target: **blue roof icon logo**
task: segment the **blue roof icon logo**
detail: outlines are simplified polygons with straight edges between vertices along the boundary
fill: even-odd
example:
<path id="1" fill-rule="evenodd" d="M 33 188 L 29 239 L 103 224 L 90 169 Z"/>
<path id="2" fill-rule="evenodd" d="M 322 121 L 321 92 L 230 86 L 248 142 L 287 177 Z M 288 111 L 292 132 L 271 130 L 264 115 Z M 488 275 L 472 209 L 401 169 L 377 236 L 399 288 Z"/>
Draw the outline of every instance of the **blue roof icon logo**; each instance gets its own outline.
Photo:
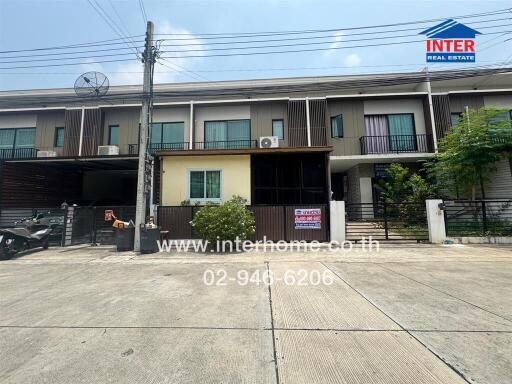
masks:
<path id="1" fill-rule="evenodd" d="M 437 25 L 420 32 L 420 34 L 426 35 L 430 39 L 474 39 L 478 35 L 482 33 L 456 21 L 452 19 L 449 19 Z"/>

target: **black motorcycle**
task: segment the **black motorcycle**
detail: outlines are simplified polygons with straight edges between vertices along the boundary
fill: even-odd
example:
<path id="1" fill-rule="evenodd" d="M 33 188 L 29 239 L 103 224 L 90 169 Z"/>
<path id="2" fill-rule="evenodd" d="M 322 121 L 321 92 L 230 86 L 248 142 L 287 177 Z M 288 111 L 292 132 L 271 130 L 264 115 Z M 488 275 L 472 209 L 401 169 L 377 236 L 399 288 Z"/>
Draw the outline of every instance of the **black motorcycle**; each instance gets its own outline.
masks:
<path id="1" fill-rule="evenodd" d="M 50 215 L 34 212 L 32 217 L 23 219 L 15 222 L 15 228 L 0 229 L 0 259 L 7 259 L 13 256 L 17 253 L 31 249 L 41 247 L 46 250 L 49 245 L 49 238 L 56 229 L 56 225 L 52 221 Z"/>

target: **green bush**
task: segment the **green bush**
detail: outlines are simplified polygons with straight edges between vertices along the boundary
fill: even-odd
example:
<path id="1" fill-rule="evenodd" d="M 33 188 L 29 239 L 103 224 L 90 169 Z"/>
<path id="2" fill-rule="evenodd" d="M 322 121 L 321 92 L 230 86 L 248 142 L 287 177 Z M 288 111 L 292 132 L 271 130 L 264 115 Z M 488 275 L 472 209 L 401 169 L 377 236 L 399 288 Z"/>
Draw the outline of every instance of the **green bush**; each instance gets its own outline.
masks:
<path id="1" fill-rule="evenodd" d="M 195 215 L 191 223 L 192 226 L 197 233 L 212 246 L 219 240 L 220 242 L 228 240 L 234 241 L 238 238 L 242 241 L 247 239 L 255 233 L 255 221 L 252 213 L 245 206 L 247 200 L 235 195 L 232 199 L 218 205 L 215 205 L 210 203 L 201 208 Z"/>

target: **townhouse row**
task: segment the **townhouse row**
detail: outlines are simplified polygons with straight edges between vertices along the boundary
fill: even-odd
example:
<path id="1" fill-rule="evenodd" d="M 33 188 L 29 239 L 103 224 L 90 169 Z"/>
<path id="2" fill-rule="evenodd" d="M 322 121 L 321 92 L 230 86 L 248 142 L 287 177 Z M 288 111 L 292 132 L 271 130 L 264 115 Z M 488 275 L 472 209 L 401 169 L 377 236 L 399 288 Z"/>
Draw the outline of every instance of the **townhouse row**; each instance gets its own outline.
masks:
<path id="1" fill-rule="evenodd" d="M 168 84 L 156 86 L 149 149 L 155 157 L 151 198 L 151 204 L 168 206 L 222 201 L 236 195 L 245 197 L 251 205 L 326 204 L 332 199 L 354 203 L 371 203 L 379 199 L 379 190 L 376 186 L 391 162 L 402 162 L 412 169 L 421 169 L 422 162 L 436 154 L 438 141 L 466 108 L 494 107 L 512 110 L 512 76 L 506 72 L 473 71 L 463 76 L 447 71 L 437 79 L 424 73 L 329 77 L 184 84 Z M 86 100 L 73 96 L 72 90 L 37 90 L 0 92 L 0 143 L 1 173 L 0 207 L 7 208 L 59 206 L 62 202 L 80 205 L 133 205 L 135 200 L 140 118 L 139 87 L 115 87 L 106 98 Z M 512 178 L 508 162 L 504 160 L 498 164 L 498 171 L 486 188 L 486 198 L 509 197 L 512 193 Z"/>

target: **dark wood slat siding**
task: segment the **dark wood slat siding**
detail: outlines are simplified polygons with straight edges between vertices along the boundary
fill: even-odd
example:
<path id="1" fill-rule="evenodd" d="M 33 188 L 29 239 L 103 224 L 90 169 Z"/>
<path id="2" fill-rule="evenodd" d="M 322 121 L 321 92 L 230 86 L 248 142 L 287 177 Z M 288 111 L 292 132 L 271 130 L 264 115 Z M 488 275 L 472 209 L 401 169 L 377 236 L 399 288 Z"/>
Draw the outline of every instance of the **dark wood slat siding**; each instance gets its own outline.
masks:
<path id="1" fill-rule="evenodd" d="M 323 100 L 309 100 L 310 117 L 311 133 L 311 142 L 312 146 L 327 146 L 327 128 L 326 115 L 327 103 L 325 99 Z"/>
<path id="2" fill-rule="evenodd" d="M 483 96 L 479 95 L 449 95 L 450 105 L 450 112 L 464 112 L 465 107 L 467 106 L 472 109 L 478 109 L 484 107 L 484 100 Z"/>
<path id="3" fill-rule="evenodd" d="M 305 100 L 289 100 L 288 103 L 288 125 L 289 145 L 292 147 L 306 147 L 308 143 L 307 142 L 307 134 L 306 111 L 306 107 Z"/>
<path id="4" fill-rule="evenodd" d="M 79 148 L 80 133 L 81 117 L 81 110 L 65 110 L 65 132 L 64 139 L 63 156 L 78 156 Z"/>
<path id="5" fill-rule="evenodd" d="M 84 126 L 83 139 L 82 156 L 92 156 L 97 155 L 98 147 L 101 143 L 102 131 L 102 122 L 103 112 L 99 109 L 86 109 L 85 112 Z"/>
<path id="6" fill-rule="evenodd" d="M 82 183 L 82 176 L 79 172 L 58 170 L 53 169 L 40 165 L 16 163 L 3 163 L 2 168 L 1 193 L 1 204 L 2 208 L 28 208 L 51 207 L 58 207 L 65 201 L 70 202 L 81 199 Z"/>
<path id="7" fill-rule="evenodd" d="M 446 133 L 451 126 L 451 120 L 450 97 L 447 95 L 433 95 L 432 98 L 433 108 L 436 130 L 436 135 L 438 139 L 442 138 Z"/>
<path id="8" fill-rule="evenodd" d="M 160 157 L 156 157 L 154 161 L 153 178 L 153 204 L 159 204 L 160 202 L 161 190 L 161 159 Z"/>

